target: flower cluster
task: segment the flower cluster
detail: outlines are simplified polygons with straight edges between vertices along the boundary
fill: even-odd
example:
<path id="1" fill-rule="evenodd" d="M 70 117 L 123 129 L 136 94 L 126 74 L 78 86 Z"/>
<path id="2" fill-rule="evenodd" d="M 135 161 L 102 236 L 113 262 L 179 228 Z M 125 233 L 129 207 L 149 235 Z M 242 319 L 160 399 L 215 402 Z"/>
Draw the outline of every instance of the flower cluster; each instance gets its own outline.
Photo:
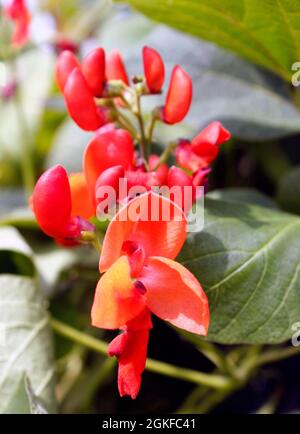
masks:
<path id="1" fill-rule="evenodd" d="M 102 48 L 94 49 L 80 62 L 71 51 L 64 51 L 58 58 L 56 68 L 57 83 L 64 96 L 69 114 L 82 129 L 94 131 L 94 135 L 86 147 L 83 157 L 83 172 L 69 175 L 63 167 L 56 166 L 46 171 L 38 180 L 32 198 L 31 204 L 39 224 L 43 231 L 64 246 L 73 246 L 82 243 L 90 243 L 99 247 L 98 235 L 91 219 L 100 211 L 104 213 L 109 203 L 102 188 L 110 188 L 115 192 L 114 199 L 116 211 L 106 230 L 100 253 L 99 268 L 101 276 L 97 286 L 91 313 L 93 326 L 107 329 L 117 329 L 122 332 L 110 343 L 108 351 L 110 356 L 117 356 L 119 364 L 118 384 L 120 395 L 137 396 L 141 382 L 141 375 L 145 367 L 149 331 L 152 327 L 151 313 L 187 331 L 201 335 L 207 335 L 209 323 L 209 310 L 207 298 L 199 282 L 189 271 L 175 260 L 186 238 L 187 228 L 187 212 L 193 204 L 185 205 L 185 187 L 192 188 L 192 203 L 197 199 L 197 186 L 206 186 L 211 164 L 218 154 L 220 144 L 229 139 L 230 133 L 218 122 L 211 123 L 192 140 L 181 139 L 170 144 L 160 156 L 150 152 L 155 122 L 159 121 L 172 124 L 182 121 L 188 112 L 192 97 L 192 81 L 186 71 L 178 65 L 173 68 L 164 106 L 154 108 L 146 128 L 139 98 L 145 95 L 161 93 L 166 73 L 160 54 L 150 47 L 144 47 L 143 52 L 144 75 L 129 79 L 122 59 L 117 49 L 107 56 Z M 182 194 L 181 201 L 174 195 L 157 194 L 153 187 L 178 187 Z M 167 161 L 173 152 L 177 165 L 168 168 Z M 155 218 L 148 210 L 155 208 Z M 167 208 L 169 217 L 164 219 L 164 212 Z"/>

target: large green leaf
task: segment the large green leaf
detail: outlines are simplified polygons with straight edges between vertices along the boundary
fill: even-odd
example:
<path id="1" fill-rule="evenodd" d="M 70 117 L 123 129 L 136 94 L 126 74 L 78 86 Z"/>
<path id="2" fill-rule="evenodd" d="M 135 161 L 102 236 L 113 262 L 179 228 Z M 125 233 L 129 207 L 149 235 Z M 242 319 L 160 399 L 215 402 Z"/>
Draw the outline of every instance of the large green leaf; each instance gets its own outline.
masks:
<path id="1" fill-rule="evenodd" d="M 22 372 L 26 374 L 30 381 L 34 394 L 44 402 L 47 410 L 51 412 L 55 411 L 54 384 L 53 347 L 45 301 L 41 294 L 35 279 L 26 277 L 6 274 L 0 274 L 0 324 L 1 328 L 0 357 L 0 412 L 3 412 L 16 392 Z"/>
<path id="2" fill-rule="evenodd" d="M 5 408 L 3 412 L 5 414 L 43 414 L 47 413 L 47 412 L 40 401 L 34 394 L 31 387 L 30 383 L 26 375 L 20 374 L 18 382 L 8 404 Z"/>
<path id="3" fill-rule="evenodd" d="M 210 122 L 216 119 L 222 121 L 234 136 L 249 140 L 263 140 L 277 138 L 292 134 L 300 131 L 300 113 L 291 100 L 289 88 L 282 80 L 270 73 L 211 44 L 189 36 L 162 25 L 150 25 L 148 20 L 137 14 L 130 14 L 125 18 L 116 14 L 107 24 L 100 34 L 99 43 L 109 51 L 113 48 L 120 47 L 130 76 L 140 74 L 143 70 L 141 56 L 142 46 L 147 45 L 153 47 L 161 53 L 166 66 L 167 77 L 169 77 L 173 66 L 178 63 L 188 71 L 193 80 L 193 100 L 190 112 L 183 122 L 174 127 L 159 122 L 155 129 L 155 137 L 160 142 L 168 141 L 180 137 L 190 137 Z M 144 110 L 149 112 L 154 106 L 164 104 L 165 94 L 158 96 L 145 97 L 142 102 Z M 64 150 L 69 143 L 77 144 L 77 139 L 71 140 L 61 135 Z M 63 151 L 56 152 L 60 159 Z M 78 147 L 74 145 L 74 151 L 77 152 Z M 70 166 L 70 158 L 64 158 L 68 162 Z M 54 162 L 60 161 L 57 157 Z"/>
<path id="4" fill-rule="evenodd" d="M 300 59 L 300 14 L 299 5 L 296 0 L 183 0 L 153 0 L 149 1 L 139 0 L 129 0 L 130 4 L 148 16 L 156 20 L 198 37 L 211 41 L 277 73 L 290 82 L 291 77 L 291 65 Z"/>
<path id="5" fill-rule="evenodd" d="M 277 200 L 284 210 L 295 213 L 300 214 L 300 165 L 292 169 L 285 174 L 280 181 L 278 187 L 277 196 Z"/>
<path id="6" fill-rule="evenodd" d="M 211 323 L 208 336 L 211 340 L 222 343 L 277 343 L 290 339 L 293 333 L 291 326 L 294 322 L 299 321 L 300 313 L 300 219 L 295 216 L 271 209 L 241 202 L 205 199 L 205 223 L 204 230 L 198 233 L 190 233 L 180 256 L 179 260 L 194 273 L 202 284 L 209 298 L 211 313 Z"/>
<path id="7" fill-rule="evenodd" d="M 267 196 L 257 190 L 250 188 L 243 188 L 233 187 L 231 188 L 222 189 L 210 191 L 207 195 L 207 197 L 215 199 L 219 199 L 228 202 L 232 201 L 237 202 L 243 202 L 255 204 L 260 206 L 264 206 L 270 208 L 277 208 L 276 204 Z"/>

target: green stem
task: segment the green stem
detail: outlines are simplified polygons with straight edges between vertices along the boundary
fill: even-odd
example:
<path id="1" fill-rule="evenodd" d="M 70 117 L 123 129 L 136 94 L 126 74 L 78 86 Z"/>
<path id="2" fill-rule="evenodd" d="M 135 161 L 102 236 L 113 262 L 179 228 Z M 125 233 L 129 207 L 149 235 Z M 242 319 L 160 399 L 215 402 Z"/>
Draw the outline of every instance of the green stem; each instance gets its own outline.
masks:
<path id="1" fill-rule="evenodd" d="M 150 122 L 149 124 L 147 133 L 146 138 L 148 144 L 151 144 L 152 141 L 154 128 L 157 120 L 157 116 L 153 114 L 152 113 Z"/>
<path id="2" fill-rule="evenodd" d="M 140 96 L 138 92 L 136 90 L 136 111 L 134 111 L 134 115 L 136 116 L 139 126 L 141 138 L 140 141 L 140 147 L 141 157 L 145 160 L 147 161 L 148 157 L 148 151 L 147 142 L 145 134 L 144 123 L 143 118 L 141 112 L 141 107 Z"/>
<path id="3" fill-rule="evenodd" d="M 123 114 L 118 111 L 117 118 L 117 120 L 120 126 L 121 127 L 127 130 L 131 135 L 133 139 L 136 139 L 137 135 L 137 133 L 134 127 L 128 119 Z"/>
<path id="4" fill-rule="evenodd" d="M 172 365 L 151 359 L 147 359 L 146 368 L 149 371 L 194 383 L 200 385 L 204 385 L 213 389 L 224 390 L 231 389 L 231 381 L 225 376 L 208 374 Z M 74 328 L 58 320 L 51 318 L 50 323 L 54 331 L 64 337 L 74 341 L 89 348 L 90 349 L 103 354 L 107 355 L 107 344 L 102 341 L 77 330 Z"/>
<path id="5" fill-rule="evenodd" d="M 283 348 L 276 350 L 269 350 L 262 354 L 252 362 L 252 366 L 257 367 L 267 364 L 273 363 L 276 362 L 295 356 L 300 355 L 300 346 L 296 347 L 291 347 Z"/>

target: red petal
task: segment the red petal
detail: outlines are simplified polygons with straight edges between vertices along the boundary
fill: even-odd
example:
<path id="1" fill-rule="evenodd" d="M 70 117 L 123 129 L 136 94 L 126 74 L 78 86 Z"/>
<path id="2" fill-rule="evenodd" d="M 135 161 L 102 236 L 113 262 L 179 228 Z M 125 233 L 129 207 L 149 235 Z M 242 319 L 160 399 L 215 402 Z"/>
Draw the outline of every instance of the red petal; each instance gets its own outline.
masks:
<path id="1" fill-rule="evenodd" d="M 43 231 L 50 236 L 57 237 L 64 237 L 66 227 L 69 222 L 71 213 L 71 193 L 67 173 L 65 169 L 61 166 L 58 165 L 46 171 L 39 179 L 35 187 L 32 198 L 33 209 L 38 222 Z"/>
<path id="2" fill-rule="evenodd" d="M 66 50 L 61 53 L 57 59 L 56 63 L 56 67 L 55 71 L 56 79 L 57 84 L 62 92 L 63 92 L 66 82 L 73 69 L 78 68 L 80 68 L 79 62 L 73 52 L 69 51 L 70 50 Z"/>
<path id="3" fill-rule="evenodd" d="M 110 223 L 107 230 L 104 238 L 102 251 L 99 264 L 101 272 L 107 270 L 117 259 L 121 254 L 124 242 L 131 241 L 140 245 L 145 249 L 146 256 L 160 255 L 171 258 L 175 258 L 179 252 L 186 238 L 186 219 L 181 209 L 168 199 L 158 195 L 152 192 L 148 192 L 134 199 L 124 206 Z M 162 219 L 163 212 L 169 213 L 168 218 Z"/>
<path id="4" fill-rule="evenodd" d="M 179 165 L 184 168 L 194 173 L 195 172 L 199 169 L 203 167 L 207 167 L 207 162 L 201 158 L 192 151 L 191 145 L 189 141 L 183 140 L 176 149 L 176 160 Z"/>
<path id="5" fill-rule="evenodd" d="M 192 141 L 191 147 L 192 151 L 204 161 L 207 165 L 211 163 L 217 156 L 219 151 L 219 145 L 227 141 L 231 136 L 229 132 L 223 127 L 221 123 L 216 121 L 210 124 L 195 137 Z"/>
<path id="6" fill-rule="evenodd" d="M 111 187 L 115 194 L 112 204 L 113 204 L 117 201 L 119 190 L 120 179 L 124 179 L 125 173 L 123 166 L 117 165 L 104 170 L 100 175 L 97 180 L 95 188 L 95 193 L 96 205 L 100 204 L 103 200 L 107 199 L 107 187 Z M 104 190 L 101 189 L 104 188 Z M 106 202 L 105 205 L 106 207 Z"/>
<path id="7" fill-rule="evenodd" d="M 125 326 L 126 323 L 141 313 L 145 306 L 145 298 L 135 288 L 130 275 L 130 266 L 126 256 L 121 256 L 108 270 L 100 279 L 97 286 L 91 314 L 92 318 L 92 323 L 95 327 L 110 329 L 117 329 Z"/>
<path id="8" fill-rule="evenodd" d="M 74 173 L 69 176 L 69 180 L 71 192 L 72 203 L 72 207 L 71 216 L 79 216 L 85 219 L 88 219 L 95 215 L 95 211 L 89 195 L 85 178 L 83 173 Z"/>
<path id="9" fill-rule="evenodd" d="M 184 267 L 180 264 L 167 258 L 157 257 L 151 257 L 149 261 L 148 265 L 144 267 L 143 272 L 139 279 L 145 286 L 147 290 L 146 295 L 146 301 L 147 305 L 152 312 L 159 317 L 184 330 L 201 335 L 206 335 L 208 330 L 209 320 L 209 310 L 207 298 L 198 280 Z"/>
<path id="10" fill-rule="evenodd" d="M 131 166 L 134 156 L 134 144 L 130 135 L 126 130 L 110 128 L 98 133 L 88 144 L 84 153 L 83 160 L 83 167 L 89 190 L 93 198 L 95 194 L 95 188 L 98 177 L 103 171 L 113 166 L 122 165 L 126 171 Z"/>
<path id="11" fill-rule="evenodd" d="M 163 121 L 170 124 L 174 124 L 180 122 L 187 114 L 189 110 L 192 99 L 192 83 L 191 79 L 184 69 L 177 65 L 176 65 L 172 72 L 170 83 L 165 106 L 163 112 Z"/>
<path id="12" fill-rule="evenodd" d="M 149 330 L 145 329 L 144 330 L 134 331 L 129 330 L 116 337 L 109 346 L 109 353 L 112 357 L 114 355 L 118 357 L 119 366 L 118 375 L 118 385 L 120 396 L 122 397 L 126 395 L 131 396 L 132 399 L 135 399 L 140 389 L 141 381 L 141 375 L 145 368 L 149 335 Z"/>
<path id="13" fill-rule="evenodd" d="M 193 203 L 195 199 L 195 189 L 193 185 L 193 178 L 181 169 L 173 165 L 169 170 L 168 175 L 168 186 L 170 189 L 170 199 L 174 202 L 185 211 L 186 215 L 192 207 Z"/>
<path id="14" fill-rule="evenodd" d="M 79 126 L 81 128 L 88 131 L 94 131 L 101 127 L 104 123 L 104 119 L 101 117 L 96 105 L 91 91 L 79 68 L 74 68 L 67 80 L 64 89 L 64 94 L 68 110 L 70 115 Z"/>
<path id="15" fill-rule="evenodd" d="M 152 93 L 156 93 L 160 92 L 162 87 L 164 83 L 165 74 L 165 70 L 163 61 L 161 57 L 157 51 L 149 47 L 145 46 L 143 49 L 143 56 L 144 72 L 148 89 Z"/>
<path id="16" fill-rule="evenodd" d="M 129 82 L 126 70 L 121 56 L 118 50 L 114 49 L 112 52 L 107 55 L 106 62 L 106 76 L 107 80 L 122 80 L 128 86 Z"/>
<path id="17" fill-rule="evenodd" d="M 103 48 L 96 48 L 89 53 L 82 61 L 82 72 L 90 88 L 95 96 L 99 97 L 101 96 L 105 80 L 105 53 Z"/>
<path id="18" fill-rule="evenodd" d="M 161 186 L 167 184 L 168 171 L 168 167 L 166 163 L 162 163 L 155 171 L 156 174 L 159 182 L 159 186 L 160 184 Z M 153 154 L 149 156 L 149 166 L 150 170 L 154 170 L 159 160 L 159 156 L 154 154 Z"/>

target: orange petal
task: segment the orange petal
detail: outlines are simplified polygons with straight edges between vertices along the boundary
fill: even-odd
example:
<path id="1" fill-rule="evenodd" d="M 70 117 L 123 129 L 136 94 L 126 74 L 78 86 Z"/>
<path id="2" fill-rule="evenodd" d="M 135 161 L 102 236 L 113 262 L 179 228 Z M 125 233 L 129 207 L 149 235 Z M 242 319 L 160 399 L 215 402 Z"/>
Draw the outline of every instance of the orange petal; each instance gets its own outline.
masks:
<path id="1" fill-rule="evenodd" d="M 132 241 L 138 244 L 141 244 L 147 256 L 163 256 L 169 258 L 175 258 L 179 252 L 186 238 L 186 219 L 182 210 L 167 198 L 158 195 L 150 191 L 136 198 L 123 207 L 110 223 L 105 236 L 99 266 L 101 272 L 107 270 L 117 259 L 121 254 L 124 241 Z M 168 214 L 166 219 L 162 221 L 162 215 L 164 211 Z"/>
<path id="2" fill-rule="evenodd" d="M 207 298 L 200 284 L 193 274 L 180 264 L 167 258 L 157 257 L 150 257 L 148 265 L 144 267 L 143 272 L 139 279 L 146 286 L 146 304 L 153 313 L 162 319 L 167 321 L 174 325 L 187 331 L 201 335 L 206 335 L 208 330 L 209 320 L 209 310 Z"/>
<path id="3" fill-rule="evenodd" d="M 130 266 L 126 256 L 121 256 L 100 279 L 97 286 L 91 314 L 92 318 L 92 323 L 95 327 L 110 329 L 117 329 L 125 326 L 127 322 L 134 318 L 142 311 L 145 306 L 145 298 L 136 289 L 130 276 Z"/>
<path id="4" fill-rule="evenodd" d="M 85 177 L 83 173 L 75 173 L 70 175 L 69 176 L 69 181 L 71 190 L 72 204 L 72 213 L 71 211 L 72 216 L 79 216 L 85 219 L 91 218 L 95 213 L 95 211 L 91 201 L 86 182 Z"/>

